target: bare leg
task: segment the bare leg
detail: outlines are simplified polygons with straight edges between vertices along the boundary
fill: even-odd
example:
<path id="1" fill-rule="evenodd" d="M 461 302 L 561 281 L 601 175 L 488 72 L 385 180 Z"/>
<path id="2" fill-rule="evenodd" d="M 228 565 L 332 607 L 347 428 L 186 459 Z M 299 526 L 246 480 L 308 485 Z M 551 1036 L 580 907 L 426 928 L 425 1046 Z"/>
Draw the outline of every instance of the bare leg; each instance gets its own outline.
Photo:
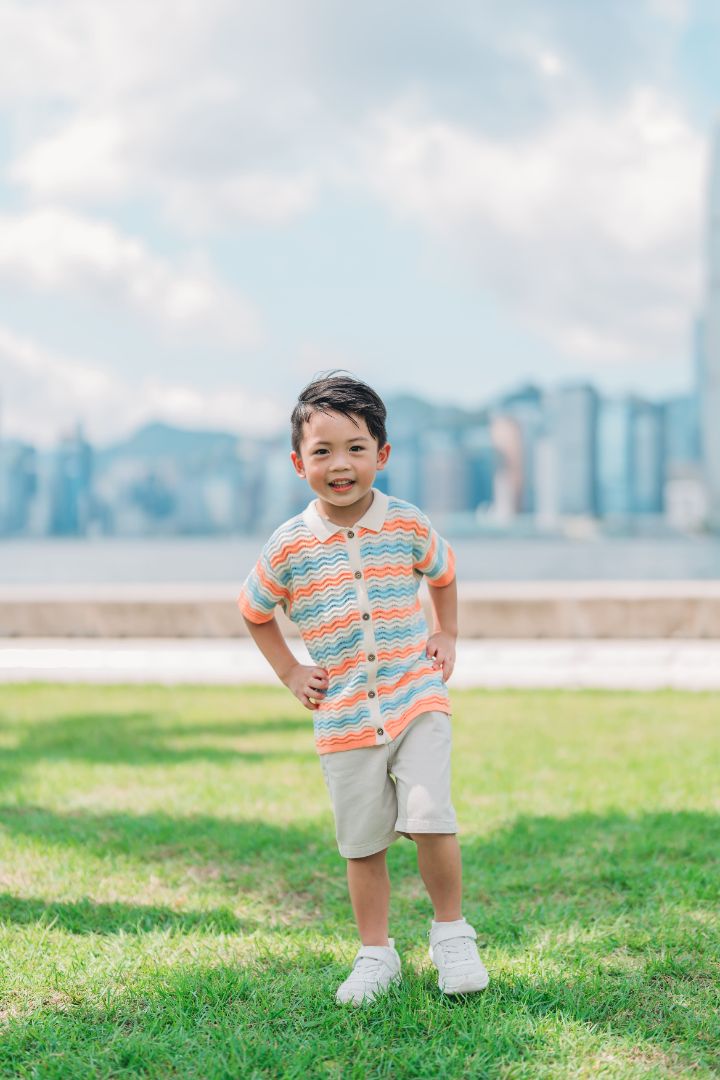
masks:
<path id="1" fill-rule="evenodd" d="M 363 945 L 387 946 L 389 944 L 388 933 L 389 904 L 390 900 L 390 883 L 386 861 L 386 849 L 367 857 L 347 859 L 347 877 L 351 901 L 361 940 Z"/>
<path id="2" fill-rule="evenodd" d="M 417 843 L 418 866 L 434 908 L 436 921 L 454 921 L 462 917 L 462 866 L 460 850 L 456 835 L 452 834 L 424 834 L 414 833 L 411 838 Z"/>

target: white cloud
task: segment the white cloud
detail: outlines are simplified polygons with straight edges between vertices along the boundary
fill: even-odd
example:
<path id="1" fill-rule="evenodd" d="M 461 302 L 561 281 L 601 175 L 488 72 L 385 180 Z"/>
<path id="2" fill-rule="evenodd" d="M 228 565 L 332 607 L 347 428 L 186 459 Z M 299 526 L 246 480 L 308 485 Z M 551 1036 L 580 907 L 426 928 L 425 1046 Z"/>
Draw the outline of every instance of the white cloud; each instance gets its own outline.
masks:
<path id="1" fill-rule="evenodd" d="M 232 384 L 206 392 L 188 384 L 146 376 L 133 382 L 121 376 L 103 370 L 93 363 L 68 357 L 51 350 L 0 325 L 0 426 L 3 436 L 27 439 L 39 446 L 52 446 L 60 434 L 69 430 L 79 421 L 93 442 L 104 445 L 127 434 L 143 423 L 159 419 L 184 427 L 202 429 L 219 428 L 240 433 L 261 435 L 278 431 L 287 423 L 286 411 L 269 397 L 247 393 Z"/>
<path id="2" fill-rule="evenodd" d="M 538 64 L 541 71 L 544 75 L 550 78 L 554 78 L 562 73 L 564 65 L 561 59 L 556 53 L 547 50 L 540 52 L 538 59 Z"/>
<path id="3" fill-rule="evenodd" d="M 92 200 L 119 196 L 127 192 L 130 186 L 130 170 L 126 155 L 127 137 L 122 116 L 117 113 L 107 113 L 103 115 L 86 115 L 75 118 L 64 128 L 34 142 L 25 154 L 15 161 L 9 171 L 9 176 L 15 183 L 25 187 L 37 198 L 88 198 Z"/>
<path id="4" fill-rule="evenodd" d="M 649 0 L 649 10 L 650 14 L 665 20 L 677 27 L 687 23 L 691 13 L 692 0 Z"/>
<path id="5" fill-rule="evenodd" d="M 138 195 L 157 200 L 162 216 L 183 232 L 204 233 L 247 221 L 277 226 L 305 212 L 316 200 L 319 180 L 317 165 L 274 169 L 239 161 L 239 150 L 225 149 L 213 168 L 205 164 L 218 156 L 218 133 L 205 130 L 201 106 L 210 107 L 212 95 L 195 92 L 190 108 L 198 118 L 198 129 L 187 133 L 188 115 L 180 94 L 172 102 L 121 105 L 103 112 L 83 110 L 65 125 L 34 141 L 11 165 L 8 176 L 35 201 L 60 200 L 76 205 L 104 203 L 111 206 Z M 222 87 L 223 109 L 233 109 L 235 93 L 226 101 L 227 88 Z"/>
<path id="6" fill-rule="evenodd" d="M 557 3 L 418 5 L 411 0 L 341 6 L 313 0 L 126 0 L 121 6 L 86 0 L 6 0 L 0 7 L 0 98 L 12 115 L 8 173 L 18 197 L 39 208 L 15 228 L 31 244 L 29 254 L 17 242 L 4 272 L 43 288 L 73 286 L 106 301 L 109 296 L 169 326 L 240 344 L 257 338 L 257 319 L 244 300 L 222 285 L 207 266 L 173 265 L 107 222 L 88 222 L 67 208 L 91 208 L 109 219 L 119 205 L 129 218 L 136 202 L 183 234 L 231 237 L 239 225 L 282 226 L 328 199 L 367 198 L 368 192 L 471 264 L 480 287 L 498 296 L 510 311 L 568 354 L 599 364 L 686 354 L 687 323 L 698 295 L 703 146 L 678 102 L 677 30 L 691 18 L 691 0 L 612 0 L 596 5 Z M 43 210 L 50 200 L 64 209 Z"/>
<path id="7" fill-rule="evenodd" d="M 88 0 L 38 1 L 30 12 L 11 2 L 0 16 L 0 102 L 7 101 L 20 121 L 15 126 L 8 178 L 32 200 L 113 206 L 125 199 L 151 200 L 160 214 L 182 231 L 199 232 L 251 221 L 275 226 L 297 216 L 313 204 L 324 162 L 330 161 L 343 130 L 331 122 L 332 108 L 317 99 L 303 72 L 302 17 L 286 4 L 280 20 L 271 11 L 221 0 L 156 0 L 152 5 L 131 0 L 119 7 L 97 5 Z M 44 73 L 42 79 L 26 78 L 27 71 Z"/>
<path id="8" fill-rule="evenodd" d="M 117 100 L 120 96 L 147 91 L 152 85 L 182 71 L 217 20 L 217 13 L 225 6 L 222 0 L 155 0 L 151 5 L 139 0 L 124 0 L 123 4 L 98 4 L 93 0 L 4 0 L 0 13 L 0 99 L 17 104 L 18 99 L 33 101 L 56 100 L 66 103 Z"/>
<path id="9" fill-rule="evenodd" d="M 18 215 L 0 215 L 0 277 L 40 290 L 79 291 L 108 303 L 130 307 L 167 330 L 179 334 L 195 334 L 204 339 L 246 347 L 259 339 L 259 320 L 246 300 L 219 282 L 210 269 L 197 264 L 191 267 L 178 267 L 151 253 L 140 239 L 124 235 L 110 223 L 87 218 L 59 208 L 45 208 Z"/>
<path id="10" fill-rule="evenodd" d="M 239 173 L 233 176 L 219 177 L 201 184 L 180 181 L 170 195 L 165 207 L 165 216 L 186 233 L 207 233 L 220 228 L 229 221 L 236 223 L 252 222 L 268 225 L 281 225 L 305 212 L 315 201 L 318 179 L 308 172 L 294 176 L 275 176 L 269 173 Z"/>
<path id="11" fill-rule="evenodd" d="M 473 268 L 481 284 L 499 297 L 506 307 L 569 354 L 599 362 L 648 361 L 686 353 L 689 315 L 699 298 L 700 262 L 700 204 L 705 146 L 677 106 L 648 88 L 638 90 L 619 109 L 573 107 L 546 128 L 521 138 L 494 140 L 443 120 L 424 117 L 403 106 L 384 111 L 364 143 L 366 181 L 397 215 L 420 224 Z"/>

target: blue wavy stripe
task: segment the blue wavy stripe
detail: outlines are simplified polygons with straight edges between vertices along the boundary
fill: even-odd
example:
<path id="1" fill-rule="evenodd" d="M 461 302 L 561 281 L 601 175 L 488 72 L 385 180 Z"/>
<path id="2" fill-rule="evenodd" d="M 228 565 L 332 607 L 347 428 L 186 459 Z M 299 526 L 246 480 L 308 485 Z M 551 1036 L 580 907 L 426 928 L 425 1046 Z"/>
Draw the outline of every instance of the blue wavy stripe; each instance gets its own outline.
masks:
<path id="1" fill-rule="evenodd" d="M 430 694 L 440 694 L 449 698 L 447 687 L 439 673 L 436 677 L 431 675 L 426 679 L 419 680 L 410 687 L 401 692 L 397 692 L 384 700 L 383 709 L 393 713 L 403 713 L 413 701 Z"/>
<path id="2" fill-rule="evenodd" d="M 315 628 L 320 625 L 324 625 L 353 611 L 357 611 L 357 596 L 355 590 L 351 587 L 342 589 L 333 595 L 329 592 L 322 598 L 314 597 L 308 600 L 303 599 L 294 605 L 294 611 L 295 621 L 301 622 L 309 629 Z"/>

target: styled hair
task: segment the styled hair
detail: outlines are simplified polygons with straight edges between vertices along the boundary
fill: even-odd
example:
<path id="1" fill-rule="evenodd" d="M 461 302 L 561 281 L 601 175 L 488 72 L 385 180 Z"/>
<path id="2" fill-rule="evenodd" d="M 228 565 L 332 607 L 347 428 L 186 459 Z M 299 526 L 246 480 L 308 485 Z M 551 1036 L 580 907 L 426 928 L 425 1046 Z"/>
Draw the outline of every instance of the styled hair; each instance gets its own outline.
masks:
<path id="1" fill-rule="evenodd" d="M 315 412 L 336 412 L 349 417 L 359 416 L 363 418 L 371 435 L 377 440 L 379 450 L 387 443 L 387 436 L 385 423 L 387 412 L 383 401 L 371 387 L 349 375 L 332 372 L 315 377 L 301 392 L 291 415 L 291 440 L 293 450 L 299 455 L 303 432 L 303 426 Z"/>

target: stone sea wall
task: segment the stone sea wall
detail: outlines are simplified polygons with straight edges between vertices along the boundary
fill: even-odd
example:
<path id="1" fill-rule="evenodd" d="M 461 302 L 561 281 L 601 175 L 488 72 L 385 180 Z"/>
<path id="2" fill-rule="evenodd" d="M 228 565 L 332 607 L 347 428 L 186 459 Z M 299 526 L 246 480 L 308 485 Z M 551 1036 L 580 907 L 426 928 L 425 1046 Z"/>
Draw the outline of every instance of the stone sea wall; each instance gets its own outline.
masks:
<path id="1" fill-rule="evenodd" d="M 720 639 L 720 581 L 692 581 L 666 582 L 504 582 L 463 584 L 459 589 L 459 632 L 462 637 L 480 639 Z M 52 586 L 4 586 L 0 588 L 0 638 L 237 638 L 248 634 L 235 602 L 236 585 L 162 585 Z M 278 621 L 286 635 L 295 636 L 295 626 L 278 609 Z M 429 615 L 429 600 L 425 587 L 420 596 Z"/>

